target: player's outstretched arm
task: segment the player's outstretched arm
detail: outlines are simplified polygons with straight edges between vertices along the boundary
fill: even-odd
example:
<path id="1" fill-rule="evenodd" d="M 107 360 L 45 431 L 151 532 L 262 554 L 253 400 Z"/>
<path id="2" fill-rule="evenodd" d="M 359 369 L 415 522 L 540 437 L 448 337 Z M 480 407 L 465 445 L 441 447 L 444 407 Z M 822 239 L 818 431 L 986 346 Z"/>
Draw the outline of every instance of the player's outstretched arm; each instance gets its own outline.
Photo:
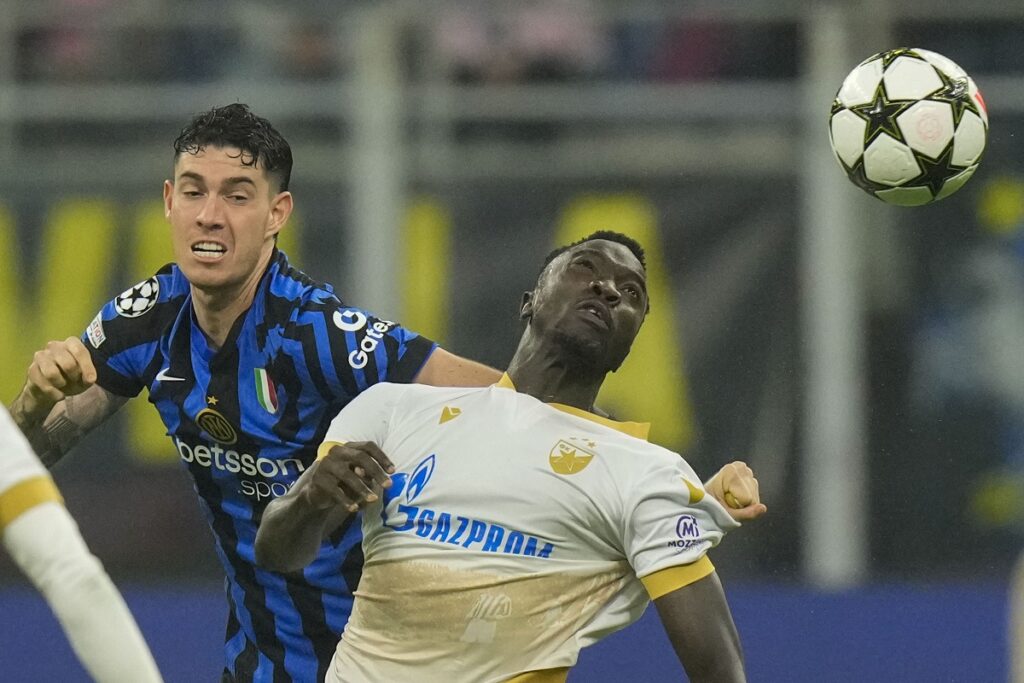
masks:
<path id="1" fill-rule="evenodd" d="M 154 683 L 162 680 L 151 654 L 126 604 L 99 561 L 87 548 L 74 521 L 61 504 L 52 501 L 40 504 L 25 512 L 3 529 L 3 544 L 15 562 L 43 595 L 61 624 L 76 654 L 93 679 L 101 683 Z"/>
<path id="2" fill-rule="evenodd" d="M 255 560 L 258 565 L 276 571 L 295 571 L 307 566 L 315 558 L 323 538 L 337 528 L 360 509 L 379 499 L 381 492 L 391 484 L 389 474 L 394 471 L 393 465 L 376 444 L 369 442 L 350 442 L 343 444 L 327 444 L 327 453 L 302 474 L 288 493 L 271 502 L 264 511 L 255 542 Z"/>
<path id="3" fill-rule="evenodd" d="M 678 657 L 692 683 L 740 683 L 746 680 L 739 637 L 717 573 L 713 572 L 703 578 L 668 593 L 654 600 L 657 610 Z"/>
<path id="4" fill-rule="evenodd" d="M 434 386 L 471 387 L 488 386 L 497 382 L 501 376 L 500 372 L 483 364 L 460 357 L 438 347 L 431 354 L 415 378 L 415 382 Z"/>
<path id="5" fill-rule="evenodd" d="M 62 341 L 52 341 L 34 354 L 22 391 L 10 406 L 10 413 L 43 463 L 50 467 L 87 433 L 119 409 L 128 400 L 110 393 L 96 384 L 97 372 L 87 349 L 78 337 L 70 337 Z"/>

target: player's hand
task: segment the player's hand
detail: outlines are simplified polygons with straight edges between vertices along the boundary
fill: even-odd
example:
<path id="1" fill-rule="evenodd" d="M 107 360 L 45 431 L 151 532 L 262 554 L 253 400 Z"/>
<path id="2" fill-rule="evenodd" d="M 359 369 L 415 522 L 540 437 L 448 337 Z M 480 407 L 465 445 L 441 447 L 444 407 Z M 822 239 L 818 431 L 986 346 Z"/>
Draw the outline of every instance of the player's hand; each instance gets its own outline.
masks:
<path id="1" fill-rule="evenodd" d="M 733 519 L 740 521 L 752 520 L 762 515 L 767 511 L 767 507 L 760 502 L 758 482 L 749 466 L 739 460 L 726 465 L 705 484 L 705 489 L 723 505 Z"/>
<path id="2" fill-rule="evenodd" d="M 394 465 L 374 442 L 350 442 L 345 444 L 333 446 L 327 454 L 317 462 L 310 483 L 305 492 L 307 501 L 316 509 L 325 509 L 341 505 L 350 512 L 354 512 L 379 499 L 382 491 L 391 485 L 389 474 L 395 471 Z"/>
<path id="3" fill-rule="evenodd" d="M 22 392 L 22 405 L 25 412 L 36 417 L 45 417 L 55 404 L 67 397 L 82 393 L 97 381 L 97 373 L 90 354 L 79 337 L 69 337 L 62 341 L 49 341 L 45 348 L 36 352 L 27 373 L 26 383 Z"/>

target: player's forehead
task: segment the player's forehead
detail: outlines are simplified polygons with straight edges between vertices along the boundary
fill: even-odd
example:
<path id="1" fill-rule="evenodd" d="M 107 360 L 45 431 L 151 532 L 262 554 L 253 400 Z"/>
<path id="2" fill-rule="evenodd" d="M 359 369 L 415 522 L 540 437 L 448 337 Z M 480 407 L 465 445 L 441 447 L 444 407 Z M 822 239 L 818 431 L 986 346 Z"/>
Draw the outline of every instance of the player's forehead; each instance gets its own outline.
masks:
<path id="1" fill-rule="evenodd" d="M 174 172 L 176 179 L 192 179 L 214 183 L 233 178 L 247 178 L 257 185 L 269 182 L 263 166 L 251 155 L 238 148 L 230 146 L 223 147 L 210 145 L 191 152 L 183 152 L 175 159 Z"/>
<path id="2" fill-rule="evenodd" d="M 592 239 L 573 246 L 562 255 L 568 262 L 579 256 L 588 256 L 605 261 L 621 269 L 628 271 L 641 280 L 646 280 L 644 268 L 632 250 L 624 244 L 604 239 Z"/>

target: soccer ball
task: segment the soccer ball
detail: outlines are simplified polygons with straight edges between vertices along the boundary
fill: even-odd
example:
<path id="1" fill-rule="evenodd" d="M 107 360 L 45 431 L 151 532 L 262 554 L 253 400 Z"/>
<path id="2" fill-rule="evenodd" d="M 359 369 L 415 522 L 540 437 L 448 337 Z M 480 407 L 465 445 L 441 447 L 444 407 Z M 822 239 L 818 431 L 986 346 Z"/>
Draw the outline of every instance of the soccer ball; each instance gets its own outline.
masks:
<path id="1" fill-rule="evenodd" d="M 974 81 L 954 62 L 934 52 L 917 48 L 900 48 L 874 55 L 861 63 L 846 77 L 833 102 L 830 117 L 830 139 L 834 155 L 852 182 L 870 194 L 888 203 L 905 206 L 917 206 L 947 197 L 963 186 L 976 170 L 987 141 L 988 119 L 985 103 Z"/>

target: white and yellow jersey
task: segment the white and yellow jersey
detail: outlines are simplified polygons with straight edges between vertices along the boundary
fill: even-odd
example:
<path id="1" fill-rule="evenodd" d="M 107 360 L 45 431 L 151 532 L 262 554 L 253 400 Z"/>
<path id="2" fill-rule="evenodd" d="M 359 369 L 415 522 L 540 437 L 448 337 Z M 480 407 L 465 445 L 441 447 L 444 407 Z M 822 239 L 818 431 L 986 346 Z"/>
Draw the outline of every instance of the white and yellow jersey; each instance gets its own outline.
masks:
<path id="1" fill-rule="evenodd" d="M 679 455 L 645 441 L 647 424 L 614 422 L 571 407 L 545 403 L 516 391 L 506 375 L 496 386 L 476 389 L 379 384 L 357 396 L 333 421 L 321 453 L 337 442 L 375 441 L 396 466 L 392 487 L 363 514 L 365 564 L 352 613 L 326 681 L 349 683 L 379 681 L 455 682 L 562 681 L 583 647 L 637 620 L 650 600 L 711 574 L 713 567 L 704 554 L 738 523 L 708 494 L 690 466 Z"/>
<path id="2" fill-rule="evenodd" d="M 0 532 L 23 513 L 40 504 L 48 502 L 62 502 L 61 496 L 45 468 L 35 455 L 27 441 L 6 410 L 0 407 Z"/>

